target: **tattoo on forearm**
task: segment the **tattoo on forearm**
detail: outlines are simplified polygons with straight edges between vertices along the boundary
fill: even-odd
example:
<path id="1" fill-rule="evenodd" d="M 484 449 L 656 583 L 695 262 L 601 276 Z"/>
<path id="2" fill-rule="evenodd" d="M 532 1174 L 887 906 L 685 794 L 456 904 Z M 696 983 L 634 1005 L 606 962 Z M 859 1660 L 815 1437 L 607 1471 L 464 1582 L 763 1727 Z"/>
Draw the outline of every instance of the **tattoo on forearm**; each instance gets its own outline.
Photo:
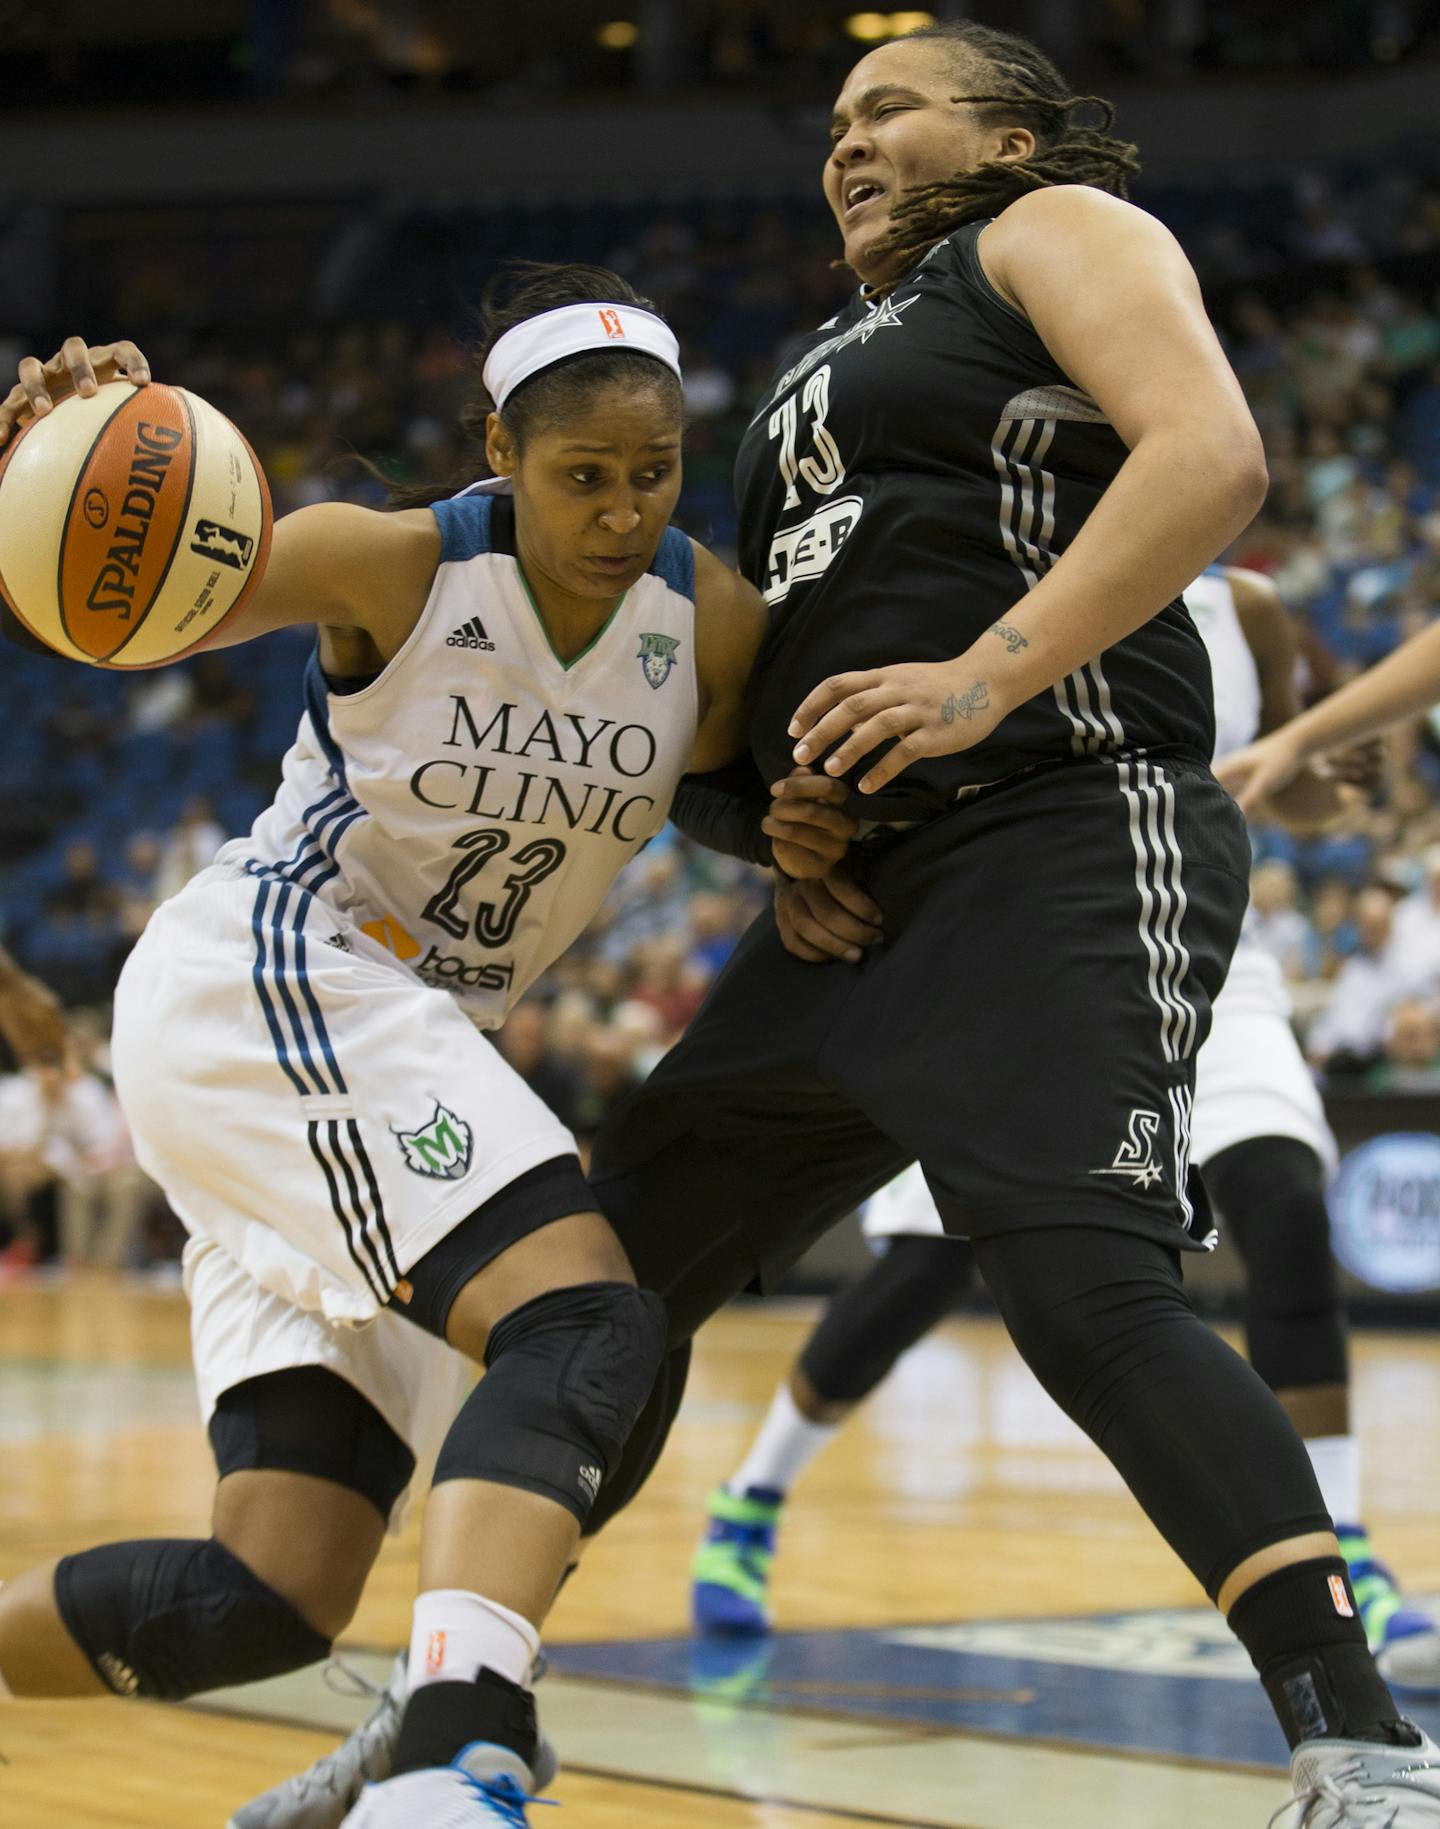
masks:
<path id="1" fill-rule="evenodd" d="M 957 717 L 970 720 L 977 711 L 987 709 L 989 704 L 987 682 L 979 681 L 959 694 L 951 694 L 941 707 L 942 719 L 947 725 L 953 723 Z"/>
<path id="2" fill-rule="evenodd" d="M 1003 621 L 998 621 L 990 626 L 990 631 L 1001 637 L 1005 642 L 1009 653 L 1013 654 L 1029 646 L 1028 639 L 1011 625 Z"/>

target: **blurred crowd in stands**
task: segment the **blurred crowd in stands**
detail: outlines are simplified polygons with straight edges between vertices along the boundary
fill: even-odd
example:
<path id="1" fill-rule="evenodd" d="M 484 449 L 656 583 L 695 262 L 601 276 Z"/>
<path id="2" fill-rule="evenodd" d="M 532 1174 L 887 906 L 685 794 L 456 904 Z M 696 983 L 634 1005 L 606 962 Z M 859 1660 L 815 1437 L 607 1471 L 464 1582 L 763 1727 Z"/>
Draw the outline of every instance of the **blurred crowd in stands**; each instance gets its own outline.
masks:
<path id="1" fill-rule="evenodd" d="M 130 1162 L 105 1072 L 106 1004 L 120 963 L 147 916 L 265 804 L 298 719 L 307 635 L 290 633 L 130 680 L 11 651 L 0 672 L 0 939 L 76 1011 L 72 1065 L 42 1081 L 0 1075 L 0 1215 L 14 1261 L 59 1251 L 72 1262 L 131 1263 L 173 1256 L 178 1232 Z M 1268 504 L 1229 557 L 1273 576 L 1301 627 L 1305 698 L 1317 697 L 1381 656 L 1440 611 L 1440 183 L 1390 171 L 1246 192 L 1146 197 L 1185 240 L 1265 437 L 1273 481 Z M 518 215 L 478 224 L 472 212 L 390 224 L 386 270 L 432 261 L 472 299 L 485 267 L 506 251 L 603 260 L 621 269 L 670 314 L 685 343 L 689 420 L 681 525 L 728 553 L 735 537 L 729 475 L 735 445 L 786 337 L 828 316 L 845 297 L 828 230 L 811 209 L 700 204 L 660 211 L 625 205 L 608 220 L 556 212 L 518 234 Z M 1257 829 L 1253 929 L 1292 983 L 1302 1039 L 1317 1072 L 1373 1089 L 1440 1091 L 1440 718 L 1426 718 L 1388 741 L 1383 784 L 1373 803 L 1334 832 L 1301 839 L 1269 825 Z M 193 387 L 238 421 L 261 454 L 280 511 L 333 495 L 379 504 L 383 490 L 352 458 L 362 452 L 396 480 L 447 480 L 468 462 L 453 428 L 476 374 L 451 325 L 394 314 L 258 337 L 157 321 L 123 287 L 106 329 L 139 336 L 159 377 Z M 668 831 L 623 876 L 594 927 L 513 1015 L 499 1045 L 582 1140 L 680 1032 L 767 890 L 760 872 L 704 853 Z"/>

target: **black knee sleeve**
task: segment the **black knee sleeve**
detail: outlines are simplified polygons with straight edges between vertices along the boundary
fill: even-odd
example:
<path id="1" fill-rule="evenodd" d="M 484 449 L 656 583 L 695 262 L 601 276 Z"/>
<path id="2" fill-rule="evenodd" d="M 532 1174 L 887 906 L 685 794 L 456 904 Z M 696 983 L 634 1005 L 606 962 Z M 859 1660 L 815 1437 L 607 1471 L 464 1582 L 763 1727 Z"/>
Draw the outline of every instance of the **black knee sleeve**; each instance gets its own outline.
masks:
<path id="1" fill-rule="evenodd" d="M 614 1471 L 607 1477 L 584 1525 L 582 1534 L 591 1538 L 635 1498 L 654 1469 L 679 1410 L 685 1390 L 693 1344 L 688 1339 L 666 1356 Z"/>
<path id="2" fill-rule="evenodd" d="M 296 1472 L 344 1486 L 370 1501 L 386 1520 L 413 1475 L 416 1457 L 375 1408 L 352 1384 L 321 1366 L 300 1366 L 249 1379 L 225 1391 L 219 1399 L 208 1430 L 220 1478 L 238 1471 L 267 1469 Z"/>
<path id="3" fill-rule="evenodd" d="M 666 1314 L 658 1297 L 623 1283 L 594 1283 L 549 1292 L 521 1306 L 495 1326 L 486 1345 L 486 1374 L 453 1423 L 436 1465 L 435 1480 L 476 1479 L 519 1487 L 564 1505 L 583 1526 L 605 1477 L 618 1465 L 624 1445 L 644 1406 L 666 1352 Z"/>
<path id="4" fill-rule="evenodd" d="M 309 1626 L 293 1607 L 216 1540 L 137 1540 L 106 1545 L 64 1558 L 55 1571 L 55 1599 L 64 1624 L 104 1682 L 117 1693 L 176 1702 L 199 1692 L 287 1673 L 328 1656 L 331 1642 Z"/>
<path id="5" fill-rule="evenodd" d="M 977 1243 L 976 1259 L 1020 1352 L 1050 1394 L 1108 1456 L 1148 1515 L 1212 1597 L 1241 1560 L 1274 1542 L 1331 1528 L 1307 1453 L 1275 1399 L 1251 1368 L 1195 1315 L 1183 1292 L 1177 1252 L 1139 1235 L 1074 1226 L 995 1235 Z"/>
<path id="6" fill-rule="evenodd" d="M 1220 1153 L 1206 1164 L 1204 1178 L 1245 1263 L 1248 1281 L 1245 1313 L 1247 1344 L 1251 1364 L 1274 1390 L 1347 1382 L 1348 1368 L 1345 1315 L 1332 1250 L 1321 1163 L 1309 1145 L 1289 1137 L 1266 1137 L 1246 1141 Z"/>
<path id="7" fill-rule="evenodd" d="M 885 1253 L 865 1275 L 835 1296 L 801 1354 L 799 1368 L 818 1396 L 828 1403 L 859 1403 L 888 1375 L 899 1357 L 926 1334 L 945 1315 L 969 1282 L 973 1259 L 967 1243 L 945 1237 L 906 1235 L 894 1237 Z"/>

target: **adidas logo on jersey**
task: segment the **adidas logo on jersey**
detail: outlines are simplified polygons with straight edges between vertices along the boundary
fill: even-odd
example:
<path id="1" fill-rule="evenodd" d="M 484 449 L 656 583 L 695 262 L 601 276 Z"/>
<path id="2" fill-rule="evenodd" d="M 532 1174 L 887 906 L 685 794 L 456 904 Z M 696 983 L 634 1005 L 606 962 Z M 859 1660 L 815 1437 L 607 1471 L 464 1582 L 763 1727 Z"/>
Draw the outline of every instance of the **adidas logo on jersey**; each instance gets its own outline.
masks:
<path id="1" fill-rule="evenodd" d="M 456 629 L 446 640 L 446 646 L 494 652 L 496 644 L 488 638 L 484 625 L 478 617 L 472 617 L 466 624 Z"/>

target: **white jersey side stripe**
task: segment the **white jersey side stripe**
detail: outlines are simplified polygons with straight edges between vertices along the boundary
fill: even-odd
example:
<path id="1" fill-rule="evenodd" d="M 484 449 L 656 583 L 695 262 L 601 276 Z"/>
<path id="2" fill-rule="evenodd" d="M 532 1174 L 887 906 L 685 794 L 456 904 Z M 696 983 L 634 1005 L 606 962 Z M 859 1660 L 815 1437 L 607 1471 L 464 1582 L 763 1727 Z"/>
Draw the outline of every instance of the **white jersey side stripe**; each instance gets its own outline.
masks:
<path id="1" fill-rule="evenodd" d="M 992 439 L 991 454 L 1000 482 L 999 522 L 1003 544 L 1031 590 L 1059 558 L 1053 549 L 1056 478 L 1043 464 L 1060 419 L 1080 416 L 1071 410 L 1047 418 L 1019 417 L 1014 410 L 1027 401 L 1040 398 L 1041 389 L 1008 403 Z M 1071 727 L 1071 753 L 1078 755 L 1123 747 L 1127 738 L 1113 706 L 1111 691 L 1099 656 L 1052 688 L 1056 705 Z"/>

